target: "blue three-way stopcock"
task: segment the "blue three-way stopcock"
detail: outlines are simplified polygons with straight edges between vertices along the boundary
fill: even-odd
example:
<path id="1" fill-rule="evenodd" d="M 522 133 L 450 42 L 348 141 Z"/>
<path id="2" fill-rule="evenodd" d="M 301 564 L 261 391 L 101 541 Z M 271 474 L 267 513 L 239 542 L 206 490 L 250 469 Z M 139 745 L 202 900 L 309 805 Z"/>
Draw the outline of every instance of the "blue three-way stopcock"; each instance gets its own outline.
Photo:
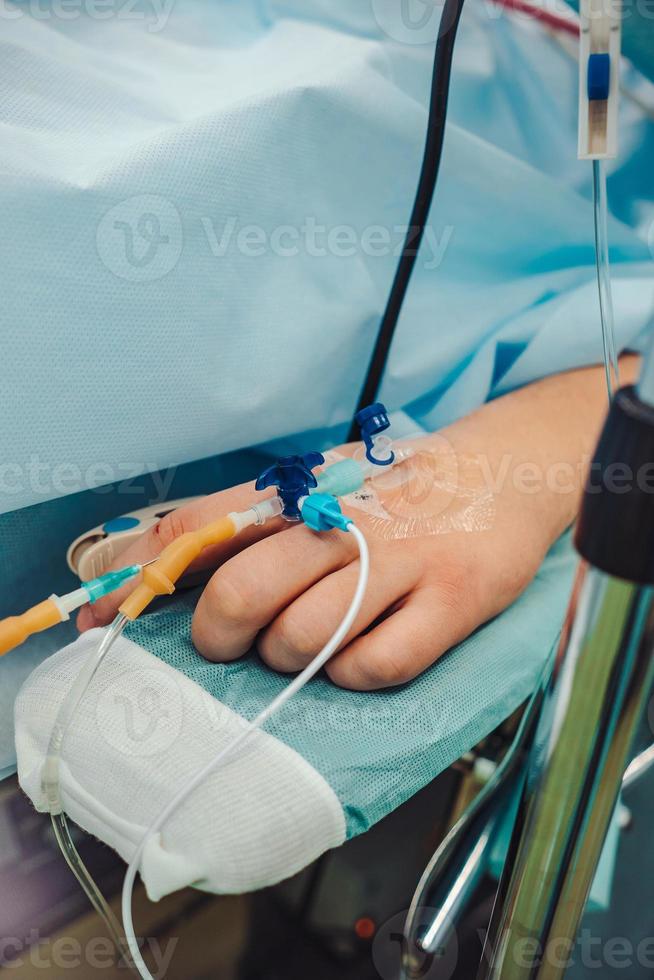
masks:
<path id="1" fill-rule="evenodd" d="M 391 451 L 387 459 L 379 459 L 374 455 L 375 447 L 375 437 L 390 427 L 390 422 L 386 408 L 382 403 L 377 402 L 359 411 L 355 416 L 355 420 L 359 427 L 362 439 L 366 448 L 366 457 L 373 465 L 384 466 L 391 465 L 395 459 L 395 454 Z"/>
<path id="2" fill-rule="evenodd" d="M 301 515 L 298 506 L 298 500 L 309 495 L 310 489 L 317 488 L 317 479 L 312 470 L 317 466 L 324 464 L 324 457 L 321 453 L 313 451 L 302 455 L 294 455 L 280 458 L 260 475 L 256 483 L 256 490 L 262 490 L 272 486 L 277 486 L 279 495 L 284 505 L 283 516 L 288 520 L 301 520 Z"/>

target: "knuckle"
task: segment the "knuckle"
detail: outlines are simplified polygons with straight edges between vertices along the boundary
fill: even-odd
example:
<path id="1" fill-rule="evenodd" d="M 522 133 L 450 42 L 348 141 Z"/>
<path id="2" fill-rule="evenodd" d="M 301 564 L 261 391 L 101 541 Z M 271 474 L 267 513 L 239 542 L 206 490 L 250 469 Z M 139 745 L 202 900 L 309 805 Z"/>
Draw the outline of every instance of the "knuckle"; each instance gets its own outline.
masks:
<path id="1" fill-rule="evenodd" d="M 245 592 L 228 572 L 219 571 L 215 573 L 207 587 L 209 593 L 208 597 L 212 613 L 221 620 L 236 624 L 244 622 L 251 618 L 251 603 Z"/>
<path id="2" fill-rule="evenodd" d="M 347 689 L 356 689 L 350 678 L 349 675 L 345 674 L 340 665 L 338 658 L 336 658 L 326 664 L 325 668 L 325 672 L 330 681 L 337 686 Z"/>
<path id="3" fill-rule="evenodd" d="M 393 656 L 385 655 L 385 656 L 371 663 L 371 678 L 377 686 L 386 687 L 393 687 L 398 686 L 406 682 L 407 678 L 407 669 L 405 664 Z"/>
<path id="4" fill-rule="evenodd" d="M 308 629 L 304 618 L 291 609 L 281 615 L 260 638 L 259 651 L 265 663 L 273 669 L 282 671 L 294 669 L 309 662 L 318 650 L 316 638 L 312 631 Z"/>
<path id="5" fill-rule="evenodd" d="M 315 631 L 307 627 L 306 617 L 292 608 L 281 616 L 278 622 L 278 637 L 280 644 L 285 650 L 301 659 L 310 659 L 318 650 Z"/>
<path id="6" fill-rule="evenodd" d="M 348 676 L 347 683 L 343 683 L 343 676 L 338 660 L 326 666 L 326 671 L 330 679 L 340 686 L 356 686 L 356 688 L 372 690 L 398 686 L 405 683 L 408 677 L 406 664 L 394 656 L 387 654 L 359 659 L 356 672 L 356 679 Z"/>
<path id="7" fill-rule="evenodd" d="M 288 659 L 282 656 L 279 648 L 271 637 L 268 631 L 259 638 L 257 645 L 257 650 L 262 661 L 272 670 L 279 672 L 285 672 L 289 671 Z"/>

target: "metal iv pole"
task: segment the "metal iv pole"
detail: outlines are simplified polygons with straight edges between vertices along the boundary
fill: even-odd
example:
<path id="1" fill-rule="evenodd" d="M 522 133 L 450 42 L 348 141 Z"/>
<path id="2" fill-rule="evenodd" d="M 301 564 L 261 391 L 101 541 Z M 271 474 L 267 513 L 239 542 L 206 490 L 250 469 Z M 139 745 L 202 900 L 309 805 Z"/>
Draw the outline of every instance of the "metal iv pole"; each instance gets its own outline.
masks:
<path id="1" fill-rule="evenodd" d="M 654 489 L 654 340 L 638 388 L 621 389 L 613 403 L 595 458 L 600 481 L 588 484 L 575 542 L 583 558 L 528 765 L 525 787 L 480 969 L 479 980 L 554 980 L 564 975 L 630 757 L 630 750 L 654 680 Z M 613 474 L 617 467 L 633 481 L 628 491 L 616 493 Z"/>

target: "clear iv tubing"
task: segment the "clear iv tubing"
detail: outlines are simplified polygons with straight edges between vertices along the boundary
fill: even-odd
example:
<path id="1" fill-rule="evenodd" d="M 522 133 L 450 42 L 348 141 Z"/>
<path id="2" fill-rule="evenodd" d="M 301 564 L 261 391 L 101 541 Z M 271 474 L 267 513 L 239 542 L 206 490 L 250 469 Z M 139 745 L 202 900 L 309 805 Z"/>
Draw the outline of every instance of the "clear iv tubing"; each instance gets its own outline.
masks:
<path id="1" fill-rule="evenodd" d="M 78 852 L 73 841 L 64 811 L 57 814 L 51 814 L 51 821 L 55 837 L 61 851 L 68 865 L 87 897 L 94 910 L 104 923 L 106 928 L 116 947 L 127 965 L 136 972 L 136 968 L 131 959 L 128 945 L 122 932 L 120 924 L 113 911 L 106 901 Z"/>
<path id="2" fill-rule="evenodd" d="M 609 399 L 612 399 L 615 389 L 619 386 L 619 372 L 614 329 L 614 314 L 610 274 L 608 235 L 608 214 L 606 172 L 604 163 L 600 160 L 593 160 L 593 189 L 596 265 L 606 378 Z"/>
<path id="3" fill-rule="evenodd" d="M 72 719 L 87 689 L 114 642 L 124 629 L 128 619 L 120 614 L 114 621 L 94 655 L 86 660 L 59 709 L 50 737 L 42 778 L 42 785 L 51 818 L 54 834 L 63 856 L 94 909 L 104 923 L 117 949 L 131 968 L 135 969 L 130 956 L 128 947 L 117 919 L 85 865 L 74 844 L 60 799 L 60 765 L 63 742 Z"/>
<path id="4" fill-rule="evenodd" d="M 118 615 L 108 630 L 94 655 L 86 659 L 59 708 L 50 737 L 42 777 L 42 787 L 50 813 L 56 816 L 63 811 L 60 795 L 60 766 L 62 745 L 71 722 L 87 689 L 100 666 L 116 639 L 123 632 L 128 619 L 123 615 Z"/>
<path id="5" fill-rule="evenodd" d="M 132 895 L 137 872 L 146 846 L 152 835 L 158 832 L 166 822 L 205 779 L 229 756 L 238 749 L 317 674 L 337 650 L 349 632 L 361 608 L 369 577 L 369 554 L 365 537 L 354 524 L 350 524 L 348 530 L 355 537 L 359 550 L 360 564 L 359 577 L 354 597 L 346 614 L 340 625 L 329 641 L 306 669 L 300 674 L 242 732 L 192 778 L 182 788 L 161 812 L 146 831 L 129 864 L 124 881 L 122 895 L 122 916 L 125 935 L 134 964 L 143 980 L 154 980 L 141 955 L 134 929 L 132 914 Z"/>

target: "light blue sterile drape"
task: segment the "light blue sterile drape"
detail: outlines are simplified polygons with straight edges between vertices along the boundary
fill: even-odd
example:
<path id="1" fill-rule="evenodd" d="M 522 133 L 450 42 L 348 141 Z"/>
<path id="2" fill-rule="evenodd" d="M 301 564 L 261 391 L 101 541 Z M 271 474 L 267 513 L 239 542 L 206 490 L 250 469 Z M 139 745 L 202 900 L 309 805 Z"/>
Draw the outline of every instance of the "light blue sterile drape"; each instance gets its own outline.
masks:
<path id="1" fill-rule="evenodd" d="M 0 511 L 8 511 L 132 475 L 299 433 L 345 426 L 353 409 L 390 285 L 416 185 L 423 145 L 438 6 L 413 1 L 422 17 L 394 0 L 142 0 L 137 4 L 26 4 L 3 0 L 0 40 L 0 180 L 2 306 Z M 576 162 L 577 65 L 535 24 L 510 19 L 488 0 L 469 0 L 458 38 L 442 176 L 383 389 L 384 400 L 428 428 L 442 425 L 493 395 L 555 370 L 599 359 L 601 350 L 594 281 L 589 166 Z M 611 237 L 619 344 L 635 344 L 651 315 L 654 282 L 649 243 L 652 126 L 625 100 L 620 158 L 613 168 Z"/>

